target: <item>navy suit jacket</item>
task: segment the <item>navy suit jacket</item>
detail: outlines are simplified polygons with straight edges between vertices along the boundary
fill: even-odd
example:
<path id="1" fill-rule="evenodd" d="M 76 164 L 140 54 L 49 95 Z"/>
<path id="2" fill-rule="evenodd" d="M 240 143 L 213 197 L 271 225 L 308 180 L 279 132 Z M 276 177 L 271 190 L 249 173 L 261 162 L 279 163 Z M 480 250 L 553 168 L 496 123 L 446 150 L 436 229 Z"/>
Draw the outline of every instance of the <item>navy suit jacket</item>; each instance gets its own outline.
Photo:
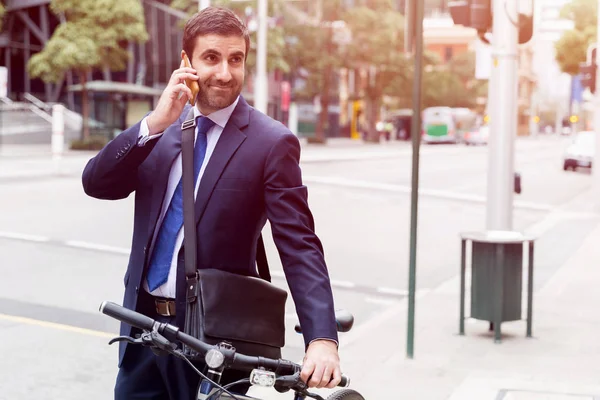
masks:
<path id="1" fill-rule="evenodd" d="M 314 232 L 314 221 L 307 202 L 307 189 L 302 183 L 299 164 L 300 150 L 299 141 L 284 125 L 253 109 L 241 97 L 221 135 L 201 180 L 195 204 L 197 227 L 197 268 L 215 268 L 250 276 L 258 276 L 255 263 L 257 240 L 268 218 L 303 331 L 305 345 L 317 338 L 337 339 L 332 292 L 321 243 Z M 135 191 L 135 213 L 131 253 L 124 279 L 125 289 L 123 306 L 135 310 L 150 255 L 149 250 L 165 194 L 171 165 L 181 150 L 181 125 L 189 111 L 189 104 L 175 123 L 165 130 L 161 137 L 150 141 L 144 146 L 137 146 L 140 122 L 121 133 L 103 148 L 85 167 L 82 179 L 85 192 L 95 198 L 111 200 L 126 198 Z M 185 304 L 183 271 L 177 271 L 177 324 L 183 328 Z M 122 323 L 121 334 L 131 335 L 131 327 Z M 121 345 L 119 363 L 123 361 L 126 345 Z"/>

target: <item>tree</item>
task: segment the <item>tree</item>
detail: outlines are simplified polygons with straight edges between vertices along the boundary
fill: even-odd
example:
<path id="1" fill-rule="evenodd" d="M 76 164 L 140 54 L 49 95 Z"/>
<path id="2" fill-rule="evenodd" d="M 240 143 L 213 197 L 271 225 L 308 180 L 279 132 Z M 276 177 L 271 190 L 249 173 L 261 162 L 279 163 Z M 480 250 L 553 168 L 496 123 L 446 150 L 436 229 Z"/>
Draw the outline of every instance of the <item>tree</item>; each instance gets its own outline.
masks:
<path id="1" fill-rule="evenodd" d="M 404 17 L 398 12 L 394 11 L 394 3 L 389 0 L 371 0 L 367 6 L 360 6 L 349 9 L 344 18 L 352 33 L 352 42 L 345 49 L 346 54 L 343 58 L 351 68 L 368 70 L 368 78 L 365 86 L 364 95 L 366 105 L 367 141 L 379 141 L 376 125 L 384 95 L 397 95 L 404 91 L 409 80 L 407 79 L 412 73 L 412 60 L 403 54 L 404 46 Z"/>
<path id="2" fill-rule="evenodd" d="M 124 70 L 131 55 L 127 50 L 127 42 L 145 42 L 148 37 L 145 26 L 143 9 L 140 0 L 51 0 L 50 9 L 64 21 L 56 29 L 42 51 L 31 57 L 28 66 L 29 74 L 33 77 L 39 77 L 46 82 L 59 82 L 69 70 L 78 75 L 82 88 L 83 136 L 86 140 L 89 136 L 89 112 L 88 95 L 86 86 L 87 74 L 97 68 L 106 67 L 113 71 Z"/>
<path id="3" fill-rule="evenodd" d="M 579 72 L 579 64 L 586 61 L 586 55 L 588 46 L 596 40 L 597 24 L 597 0 L 574 0 L 570 3 L 565 5 L 561 11 L 561 17 L 573 20 L 575 29 L 564 32 L 562 36 L 555 44 L 556 54 L 556 59 L 562 71 L 571 75 L 577 75 Z"/>
<path id="4" fill-rule="evenodd" d="M 294 97 L 310 100 L 318 96 L 320 106 L 320 110 L 315 129 L 315 137 L 311 140 L 320 143 L 326 142 L 325 132 L 328 121 L 330 99 L 333 91 L 332 84 L 335 71 L 344 65 L 341 49 L 342 43 L 338 41 L 336 33 L 340 33 L 343 1 L 339 0 L 319 0 L 313 4 L 313 9 L 311 13 L 304 12 L 295 7 L 288 5 L 284 8 L 284 24 L 287 41 L 284 56 L 293 69 L 295 76 L 303 78 L 306 82 L 305 90 L 295 90 Z"/>
<path id="5" fill-rule="evenodd" d="M 284 27 L 278 25 L 270 24 L 267 31 L 267 71 L 273 71 L 278 69 L 285 72 L 289 72 L 289 66 L 285 59 L 282 55 L 285 47 L 284 32 Z M 250 0 L 246 2 L 240 2 L 229 0 L 213 0 L 211 5 L 216 6 L 225 7 L 235 12 L 249 26 L 249 19 L 257 9 L 257 0 Z M 246 64 L 248 73 L 252 73 L 256 65 L 256 52 L 257 34 L 255 29 L 250 29 L 250 42 L 251 46 Z M 172 0 L 171 7 L 181 10 L 186 11 L 190 16 L 198 12 L 198 4 L 197 0 Z M 270 0 L 269 5 L 268 16 L 272 16 L 276 14 L 279 7 L 280 7 L 279 0 Z M 276 21 L 272 18 L 271 22 Z"/>

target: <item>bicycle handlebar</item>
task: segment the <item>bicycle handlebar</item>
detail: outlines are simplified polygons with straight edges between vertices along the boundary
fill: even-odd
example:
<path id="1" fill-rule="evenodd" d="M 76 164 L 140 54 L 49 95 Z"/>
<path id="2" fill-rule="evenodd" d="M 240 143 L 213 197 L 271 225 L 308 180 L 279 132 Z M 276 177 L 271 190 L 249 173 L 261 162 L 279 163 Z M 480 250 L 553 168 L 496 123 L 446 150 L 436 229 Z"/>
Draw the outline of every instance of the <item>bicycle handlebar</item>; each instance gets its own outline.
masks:
<path id="1" fill-rule="evenodd" d="M 123 307 L 111 302 L 104 301 L 100 307 L 100 312 L 125 323 L 143 330 L 152 331 L 156 321 L 151 318 L 144 315 Z"/>
<path id="2" fill-rule="evenodd" d="M 210 345 L 192 336 L 180 331 L 178 327 L 164 323 L 160 323 L 147 316 L 123 307 L 112 302 L 104 301 L 100 307 L 100 312 L 134 327 L 147 331 L 151 331 L 155 330 L 169 340 L 176 340 L 188 346 L 204 356 L 210 349 L 214 349 L 216 346 Z M 244 355 L 240 353 L 230 352 L 219 349 L 230 363 L 231 366 L 240 370 L 251 371 L 254 369 L 262 367 L 273 371 L 278 375 L 292 375 L 301 369 L 300 365 L 284 359 L 274 359 Z M 348 377 L 342 375 L 341 380 L 338 386 L 343 387 L 349 386 L 350 381 Z"/>

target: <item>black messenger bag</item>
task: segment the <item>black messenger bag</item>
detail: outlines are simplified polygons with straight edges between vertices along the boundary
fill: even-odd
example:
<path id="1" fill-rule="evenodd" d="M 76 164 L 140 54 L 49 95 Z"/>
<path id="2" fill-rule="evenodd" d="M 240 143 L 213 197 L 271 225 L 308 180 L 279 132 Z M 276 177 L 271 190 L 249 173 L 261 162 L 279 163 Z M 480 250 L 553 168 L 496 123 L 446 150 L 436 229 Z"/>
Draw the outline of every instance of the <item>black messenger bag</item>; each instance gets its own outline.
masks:
<path id="1" fill-rule="evenodd" d="M 196 262 L 196 231 L 194 211 L 194 141 L 196 124 L 192 108 L 182 126 L 182 174 L 184 225 L 184 255 L 186 278 L 186 308 L 184 332 L 212 345 L 227 341 L 239 352 L 244 354 L 279 359 L 285 340 L 285 304 L 288 292 L 270 283 L 270 275 L 262 235 L 258 238 L 256 259 L 260 278 L 244 276 L 217 269 L 198 269 Z M 202 358 L 193 350 L 184 345 L 184 353 L 192 359 Z"/>

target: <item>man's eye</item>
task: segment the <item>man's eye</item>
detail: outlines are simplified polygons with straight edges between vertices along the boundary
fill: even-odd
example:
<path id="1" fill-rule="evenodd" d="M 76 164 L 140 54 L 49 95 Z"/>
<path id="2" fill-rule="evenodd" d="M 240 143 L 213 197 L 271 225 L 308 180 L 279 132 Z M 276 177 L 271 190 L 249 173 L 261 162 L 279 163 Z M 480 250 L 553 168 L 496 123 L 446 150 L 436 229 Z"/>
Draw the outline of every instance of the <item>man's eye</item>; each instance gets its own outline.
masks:
<path id="1" fill-rule="evenodd" d="M 206 58 L 208 61 L 213 62 L 217 60 L 217 57 L 214 55 L 208 55 Z"/>
<path id="2" fill-rule="evenodd" d="M 236 64 L 242 62 L 242 58 L 240 57 L 233 57 L 231 61 Z"/>

